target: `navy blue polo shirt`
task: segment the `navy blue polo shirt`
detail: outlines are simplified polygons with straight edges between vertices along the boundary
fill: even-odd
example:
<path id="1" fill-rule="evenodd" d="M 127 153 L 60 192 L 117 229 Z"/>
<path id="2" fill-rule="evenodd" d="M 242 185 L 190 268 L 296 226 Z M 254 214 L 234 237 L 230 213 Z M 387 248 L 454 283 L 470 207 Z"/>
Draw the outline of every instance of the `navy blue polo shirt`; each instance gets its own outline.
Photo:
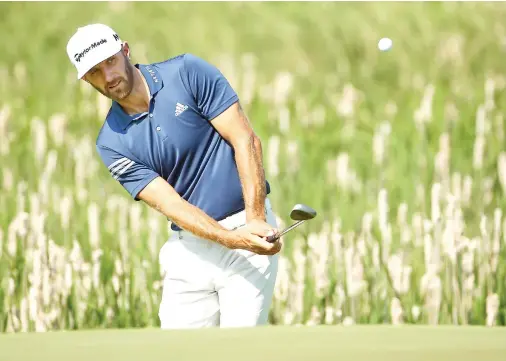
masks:
<path id="1" fill-rule="evenodd" d="M 119 104 L 114 102 L 98 135 L 96 146 L 102 160 L 109 170 L 112 177 L 120 183 L 137 202 L 139 192 L 157 177 L 162 177 L 173 187 L 182 198 L 199 208 L 217 221 L 244 209 L 244 203 L 241 184 L 232 148 L 211 125 L 210 121 L 239 100 L 237 95 L 221 72 L 213 65 L 191 54 L 183 54 L 163 62 L 146 65 L 136 64 L 147 82 L 150 92 L 149 111 L 141 114 L 129 115 L 125 113 Z M 182 229 L 173 223 L 170 227 L 174 230 Z M 270 193 L 269 183 L 266 181 L 267 193 Z"/>

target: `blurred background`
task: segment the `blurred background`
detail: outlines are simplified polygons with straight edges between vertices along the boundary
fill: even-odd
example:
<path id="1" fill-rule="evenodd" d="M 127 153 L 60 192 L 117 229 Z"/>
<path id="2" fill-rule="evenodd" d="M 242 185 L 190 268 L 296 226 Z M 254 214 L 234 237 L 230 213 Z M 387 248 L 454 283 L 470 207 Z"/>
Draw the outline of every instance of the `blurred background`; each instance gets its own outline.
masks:
<path id="1" fill-rule="evenodd" d="M 285 325 L 408 323 L 504 326 L 506 322 L 506 164 L 504 112 L 505 101 L 506 5 L 494 2 L 366 3 L 222 3 L 137 3 L 133 2 L 53 3 L 20 3 L 0 3 L 0 31 L 3 35 L 0 62 L 0 331 L 11 332 L 93 328 L 157 326 L 162 275 L 158 263 L 158 250 L 170 234 L 166 219 L 143 204 L 134 202 L 110 176 L 95 151 L 95 139 L 111 103 L 82 82 L 78 82 L 66 53 L 67 40 L 79 26 L 94 22 L 106 23 L 131 45 L 134 63 L 158 62 L 187 51 L 218 66 L 232 84 L 263 143 L 266 174 L 272 188 L 271 198 L 282 227 L 290 222 L 288 214 L 294 203 L 306 203 L 319 211 L 318 217 L 286 235 L 270 322 Z M 381 53 L 376 44 L 382 36 L 393 39 L 392 50 Z"/>

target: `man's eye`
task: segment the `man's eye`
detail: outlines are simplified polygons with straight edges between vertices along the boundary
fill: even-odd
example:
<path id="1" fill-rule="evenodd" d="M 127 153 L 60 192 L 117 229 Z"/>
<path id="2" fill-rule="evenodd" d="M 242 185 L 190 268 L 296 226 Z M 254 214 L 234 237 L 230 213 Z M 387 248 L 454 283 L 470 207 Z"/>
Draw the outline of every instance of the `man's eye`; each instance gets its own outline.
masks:
<path id="1" fill-rule="evenodd" d="M 108 64 L 112 64 L 114 62 L 114 58 L 109 58 L 107 61 Z"/>

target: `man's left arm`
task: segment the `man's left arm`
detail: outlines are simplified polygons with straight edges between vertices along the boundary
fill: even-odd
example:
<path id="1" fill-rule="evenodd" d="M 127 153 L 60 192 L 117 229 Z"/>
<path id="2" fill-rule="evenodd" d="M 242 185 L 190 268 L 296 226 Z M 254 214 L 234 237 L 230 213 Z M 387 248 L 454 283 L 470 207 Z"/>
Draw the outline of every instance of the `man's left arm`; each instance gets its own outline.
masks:
<path id="1" fill-rule="evenodd" d="M 242 186 L 248 223 L 254 219 L 266 221 L 265 212 L 266 184 L 263 162 L 262 145 L 260 139 L 255 133 L 239 102 L 238 96 L 222 73 L 213 65 L 194 55 L 186 54 L 184 58 L 184 66 L 189 88 L 197 102 L 199 110 L 227 142 L 233 147 L 238 171 Z"/>
<path id="2" fill-rule="evenodd" d="M 233 147 L 235 154 L 235 158 L 243 190 L 243 196 L 245 203 L 247 222 L 256 219 L 265 220 L 265 211 L 266 183 L 263 162 L 263 157 L 261 140 L 254 132 L 239 102 L 236 102 L 219 116 L 212 120 L 212 124 L 226 141 Z"/>

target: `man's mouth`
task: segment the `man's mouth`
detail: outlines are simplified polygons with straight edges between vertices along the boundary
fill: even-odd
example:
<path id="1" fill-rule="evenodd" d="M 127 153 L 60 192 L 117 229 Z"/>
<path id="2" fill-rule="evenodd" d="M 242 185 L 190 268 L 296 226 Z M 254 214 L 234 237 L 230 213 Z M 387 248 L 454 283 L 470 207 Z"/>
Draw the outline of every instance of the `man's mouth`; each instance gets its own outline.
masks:
<path id="1" fill-rule="evenodd" d="M 117 87 L 121 82 L 121 79 L 118 80 L 118 81 L 112 84 L 107 88 L 112 89 L 113 89 Z"/>

